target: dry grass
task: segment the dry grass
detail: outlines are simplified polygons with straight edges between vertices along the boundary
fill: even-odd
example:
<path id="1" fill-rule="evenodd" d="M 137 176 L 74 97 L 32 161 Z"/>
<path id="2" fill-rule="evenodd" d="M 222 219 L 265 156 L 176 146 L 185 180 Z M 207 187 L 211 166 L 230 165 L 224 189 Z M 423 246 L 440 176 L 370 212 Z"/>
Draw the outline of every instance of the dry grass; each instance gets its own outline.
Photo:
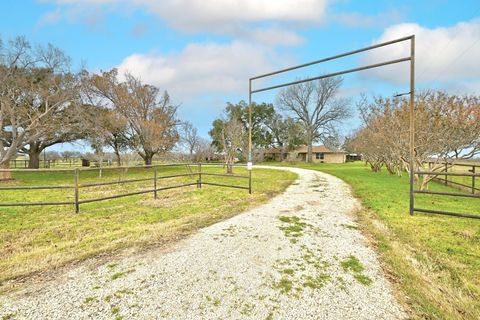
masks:
<path id="1" fill-rule="evenodd" d="M 247 190 L 231 189 L 205 186 L 199 190 L 195 186 L 159 192 L 158 200 L 153 199 L 152 193 L 81 205 L 81 214 L 75 214 L 72 206 L 22 207 L 0 208 L 0 283 L 7 280 L 58 267 L 94 256 L 109 254 L 125 248 L 141 249 L 146 246 L 160 244 L 175 240 L 203 227 L 265 202 L 273 195 L 282 191 L 297 177 L 292 173 L 275 170 L 255 169 L 253 176 L 253 194 L 249 196 Z M 70 199 L 72 190 L 32 191 L 0 191 L 0 202 L 33 201 L 56 201 Z M 67 173 L 58 173 L 47 175 L 22 174 L 16 176 L 15 184 L 34 185 L 51 185 L 68 183 L 72 177 Z M 81 189 L 81 199 L 86 199 L 134 191 L 146 186 L 140 183 Z M 82 173 L 81 182 L 88 183 L 100 180 L 97 175 L 90 173 Z M 140 170 L 129 170 L 127 178 L 136 178 L 150 175 Z M 162 184 L 178 184 L 197 177 L 188 177 L 162 181 Z M 106 172 L 101 181 L 113 181 L 118 178 L 118 174 Z M 229 177 L 231 183 L 244 186 L 248 181 Z M 204 181 L 221 182 L 219 177 L 203 177 Z M 166 175 L 184 169 L 169 169 Z M 245 173 L 243 169 L 238 168 L 236 173 Z M 218 173 L 221 169 L 207 169 Z"/>

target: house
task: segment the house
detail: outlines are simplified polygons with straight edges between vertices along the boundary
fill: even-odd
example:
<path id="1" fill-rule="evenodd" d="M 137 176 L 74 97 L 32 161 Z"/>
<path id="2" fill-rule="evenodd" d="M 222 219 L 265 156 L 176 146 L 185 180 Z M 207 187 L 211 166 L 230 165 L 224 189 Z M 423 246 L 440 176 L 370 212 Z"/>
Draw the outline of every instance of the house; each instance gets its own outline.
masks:
<path id="1" fill-rule="evenodd" d="M 263 149 L 258 153 L 263 153 L 263 158 L 268 161 L 268 160 L 281 161 L 294 158 L 300 161 L 306 162 L 307 158 L 307 146 L 304 145 L 296 147 L 293 151 L 287 151 L 277 148 Z M 346 162 L 347 153 L 343 151 L 334 151 L 329 149 L 323 145 L 317 146 L 312 146 L 312 161 L 318 163 L 342 163 Z"/>

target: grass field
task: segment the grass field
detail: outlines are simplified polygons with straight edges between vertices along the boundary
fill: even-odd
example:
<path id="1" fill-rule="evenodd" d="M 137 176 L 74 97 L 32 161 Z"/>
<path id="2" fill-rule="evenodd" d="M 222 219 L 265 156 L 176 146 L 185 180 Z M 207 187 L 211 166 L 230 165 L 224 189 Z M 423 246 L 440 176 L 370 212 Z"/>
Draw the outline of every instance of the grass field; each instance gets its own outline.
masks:
<path id="1" fill-rule="evenodd" d="M 264 202 L 287 187 L 297 177 L 293 173 L 275 170 L 256 169 L 253 176 L 253 194 L 249 195 L 247 190 L 208 186 L 198 189 L 194 186 L 158 192 L 158 199 L 154 201 L 152 193 L 81 205 L 80 213 L 75 215 L 73 206 L 17 207 L 0 207 L 0 283 L 6 280 L 57 267 L 93 256 L 112 253 L 123 248 L 133 248 L 140 249 L 145 246 L 165 243 L 182 237 L 201 227 L 206 226 Z M 74 201 L 74 189 L 55 190 L 0 191 L 0 202 Z M 74 176 L 71 172 L 28 173 L 22 172 L 14 174 L 14 181 L 2 182 L 2 186 L 65 185 L 72 185 Z M 103 170 L 101 179 L 98 171 L 81 171 L 80 184 L 104 182 L 153 176 L 152 169 L 134 168 L 127 171 L 107 169 Z M 80 200 L 102 197 L 123 193 L 153 188 L 153 181 L 128 184 L 120 184 L 80 189 Z M 247 187 L 248 179 L 202 176 L 203 182 L 227 183 Z M 157 187 L 197 181 L 198 175 L 160 180 Z M 185 167 L 163 167 L 157 171 L 159 176 L 186 173 Z M 202 172 L 223 173 L 223 169 L 218 167 L 202 168 Z M 246 168 L 235 168 L 235 174 L 246 174 Z"/>
<path id="2" fill-rule="evenodd" d="M 318 170 L 337 176 L 351 185 L 355 195 L 361 199 L 365 210 L 359 213 L 359 220 L 366 232 L 372 235 L 381 254 L 387 269 L 393 274 L 397 288 L 408 296 L 405 300 L 412 310 L 414 317 L 432 319 L 480 319 L 480 220 L 419 214 L 412 217 L 408 215 L 409 187 L 407 174 L 401 177 L 389 175 L 386 171 L 374 174 L 362 162 L 341 164 L 298 164 L 293 166 Z M 426 195 L 416 195 L 416 207 L 480 214 L 480 199 L 445 197 Z M 459 191 L 437 183 L 432 183 L 429 190 L 452 191 Z"/>

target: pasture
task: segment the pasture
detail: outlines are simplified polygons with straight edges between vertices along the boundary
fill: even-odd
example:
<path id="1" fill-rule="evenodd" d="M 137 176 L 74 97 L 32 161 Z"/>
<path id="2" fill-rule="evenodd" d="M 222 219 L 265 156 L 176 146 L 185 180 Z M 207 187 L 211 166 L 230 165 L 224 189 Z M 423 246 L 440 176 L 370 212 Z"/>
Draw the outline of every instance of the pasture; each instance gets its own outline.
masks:
<path id="1" fill-rule="evenodd" d="M 153 193 L 132 196 L 99 202 L 82 204 L 80 214 L 75 214 L 73 205 L 63 206 L 19 207 L 0 207 L 0 282 L 57 267 L 94 256 L 111 254 L 125 248 L 141 249 L 146 246 L 163 244 L 182 237 L 201 227 L 206 226 L 264 202 L 287 187 L 297 177 L 293 173 L 275 170 L 255 169 L 253 177 L 254 194 L 249 195 L 247 190 L 210 186 L 204 185 L 200 190 L 194 185 L 187 187 L 158 192 L 158 200 L 154 199 Z M 0 203 L 73 201 L 74 189 L 54 189 L 52 190 L 16 190 L 0 191 Z M 16 172 L 12 181 L 2 182 L 2 186 L 73 185 L 73 172 Z M 100 178 L 99 171 L 80 171 L 80 184 L 90 184 L 102 182 L 116 182 L 126 179 L 139 179 L 152 177 L 152 169 L 138 168 L 131 168 L 127 170 L 104 169 Z M 85 200 L 153 188 L 152 181 L 140 181 L 135 183 L 98 186 L 80 189 L 80 200 Z M 199 175 L 159 179 L 157 188 L 187 183 L 195 183 Z M 201 179 L 206 182 L 246 186 L 249 180 L 234 177 L 228 178 L 213 176 L 205 176 Z M 185 167 L 163 167 L 158 170 L 158 177 L 188 173 Z M 220 167 L 201 168 L 204 173 L 223 173 L 224 169 Z M 235 168 L 235 174 L 246 174 L 246 168 Z"/>

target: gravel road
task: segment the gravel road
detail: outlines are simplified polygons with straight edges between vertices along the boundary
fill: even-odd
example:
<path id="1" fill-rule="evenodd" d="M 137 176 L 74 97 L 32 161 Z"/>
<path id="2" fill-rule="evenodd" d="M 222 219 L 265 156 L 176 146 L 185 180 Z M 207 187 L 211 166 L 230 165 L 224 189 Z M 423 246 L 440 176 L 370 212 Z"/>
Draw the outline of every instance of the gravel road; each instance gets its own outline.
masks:
<path id="1" fill-rule="evenodd" d="M 284 192 L 264 205 L 201 230 L 196 234 L 175 244 L 167 250 L 153 249 L 144 254 L 126 257 L 100 266 L 82 265 L 73 268 L 44 283 L 25 285 L 23 289 L 0 297 L 0 319 L 405 319 L 407 315 L 394 297 L 390 284 L 383 275 L 376 255 L 358 230 L 352 214 L 359 206 L 345 183 L 330 175 L 305 169 L 285 168 L 299 174 L 299 179 Z"/>

